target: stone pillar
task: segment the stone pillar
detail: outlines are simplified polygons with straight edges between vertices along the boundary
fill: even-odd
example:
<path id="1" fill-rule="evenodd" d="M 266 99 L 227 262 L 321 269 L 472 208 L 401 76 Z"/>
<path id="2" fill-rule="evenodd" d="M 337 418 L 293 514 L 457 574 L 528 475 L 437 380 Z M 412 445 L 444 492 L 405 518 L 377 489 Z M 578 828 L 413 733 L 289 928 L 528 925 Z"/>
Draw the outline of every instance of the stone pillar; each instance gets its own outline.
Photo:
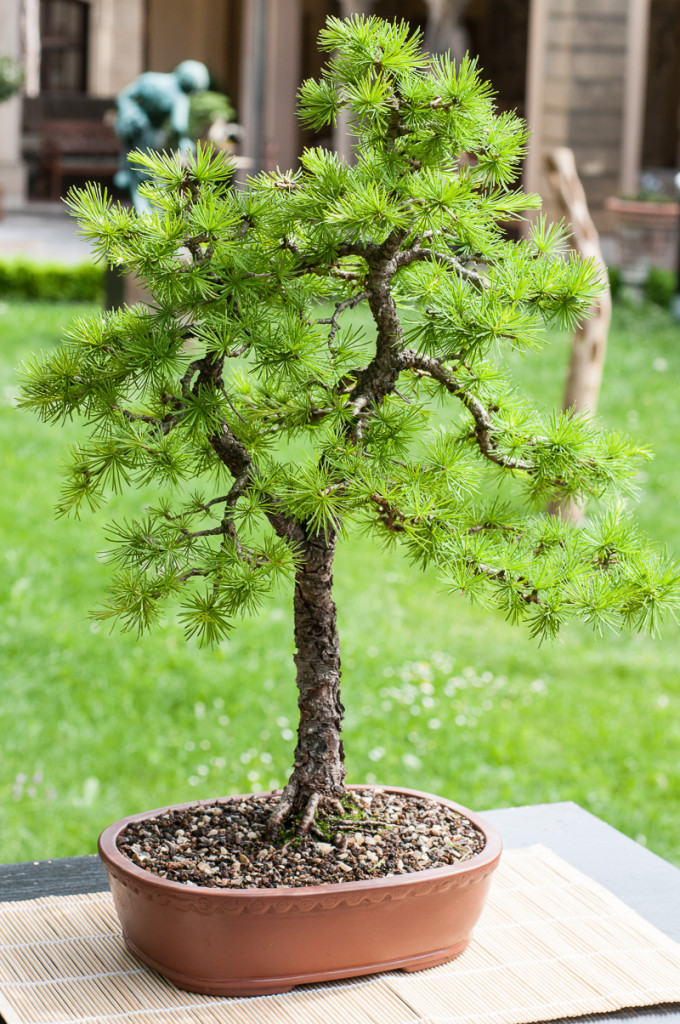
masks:
<path id="1" fill-rule="evenodd" d="M 284 170 L 296 168 L 298 162 L 300 143 L 300 130 L 297 115 L 297 94 L 301 80 L 302 0 L 269 0 L 269 23 L 267 35 L 266 87 L 263 123 L 263 167 L 267 170 L 274 170 L 277 166 Z"/>
<path id="2" fill-rule="evenodd" d="M 144 70 L 143 63 L 144 35 L 144 0 L 95 0 L 91 5 L 90 38 L 90 55 L 88 71 L 88 91 L 91 95 L 104 98 L 113 97 L 132 81 Z"/>
<path id="3" fill-rule="evenodd" d="M 461 21 L 461 17 L 468 4 L 468 0 L 425 0 L 428 14 L 423 44 L 426 51 L 436 55 L 450 53 L 453 59 L 459 63 L 464 57 L 470 46 L 469 34 Z"/>
<path id="4" fill-rule="evenodd" d="M 353 139 L 349 129 L 349 117 L 345 107 L 339 113 L 333 131 L 333 146 L 340 158 L 349 164 L 354 163 L 353 146 Z M 375 0 L 339 0 L 340 16 L 347 19 L 351 14 L 371 15 Z"/>
<path id="5" fill-rule="evenodd" d="M 244 131 L 242 147 L 243 155 L 243 167 L 236 170 L 236 180 L 244 180 L 249 173 L 258 173 L 263 168 L 263 115 L 266 87 L 266 40 L 268 25 L 267 10 L 269 0 L 250 0 L 244 7 L 242 29 L 239 93 L 239 119 Z"/>
<path id="6" fill-rule="evenodd" d="M 526 93 L 526 119 L 531 135 L 524 170 L 524 186 L 527 191 L 544 194 L 544 184 L 542 163 L 543 155 L 543 90 L 546 71 L 549 0 L 531 0 L 529 23 Z"/>
<path id="7" fill-rule="evenodd" d="M 239 119 L 244 128 L 242 172 L 237 172 L 237 177 L 279 167 L 283 170 L 295 168 L 299 152 L 299 127 L 296 114 L 297 93 L 301 80 L 302 0 L 251 0 L 245 5 L 242 32 L 242 50 L 239 113 Z"/>
<path id="8" fill-rule="evenodd" d="M 26 194 L 26 174 L 21 155 L 21 124 L 22 102 L 21 93 L 0 104 L 0 189 L 2 193 L 2 205 L 6 210 L 24 206 Z M 0 24 L 2 28 L 2 53 L 18 61 L 22 61 L 21 34 L 21 0 L 0 0 Z"/>
<path id="9" fill-rule="evenodd" d="M 115 17 L 114 0 L 98 0 L 90 5 L 88 77 L 88 91 L 92 96 L 103 97 L 112 96 L 111 85 L 113 74 Z"/>
<path id="10" fill-rule="evenodd" d="M 27 97 L 37 97 L 40 92 L 40 70 L 41 48 L 40 25 L 40 0 L 23 0 L 22 19 L 23 51 L 25 77 L 24 82 L 24 92 Z"/>
<path id="11" fill-rule="evenodd" d="M 239 5 L 233 0 L 147 0 L 147 31 L 148 65 L 145 70 L 169 72 L 183 60 L 192 59 L 203 62 L 222 84 L 227 59 L 225 41 L 229 17 Z"/>

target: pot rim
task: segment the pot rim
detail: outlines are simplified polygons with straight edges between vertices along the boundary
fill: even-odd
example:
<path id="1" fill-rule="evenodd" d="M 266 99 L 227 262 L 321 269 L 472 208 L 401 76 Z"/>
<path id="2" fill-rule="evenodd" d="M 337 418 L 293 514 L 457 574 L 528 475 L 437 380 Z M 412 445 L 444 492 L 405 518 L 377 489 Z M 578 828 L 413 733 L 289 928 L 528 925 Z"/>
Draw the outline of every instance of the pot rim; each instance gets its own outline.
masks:
<path id="1" fill-rule="evenodd" d="M 425 882 L 465 876 L 487 867 L 491 870 L 496 866 L 502 851 L 502 840 L 497 831 L 479 815 L 446 798 L 423 791 L 402 787 L 383 785 L 349 785 L 347 789 L 356 791 L 375 790 L 423 798 L 448 806 L 470 820 L 486 838 L 484 849 L 464 861 L 419 871 L 356 881 L 342 881 L 309 886 L 237 889 L 191 885 L 161 877 L 138 866 L 118 849 L 115 841 L 128 824 L 163 814 L 170 810 L 183 810 L 193 807 L 210 806 L 249 798 L 276 795 L 279 791 L 267 791 L 260 793 L 237 794 L 170 805 L 124 817 L 106 827 L 98 837 L 98 853 L 105 867 L 115 873 L 128 875 L 151 888 L 167 892 L 184 893 L 194 898 L 199 896 L 216 901 L 235 900 L 246 903 L 250 900 L 275 899 L 307 900 L 311 897 L 359 893 L 378 888 L 400 888 L 414 884 L 414 880 Z"/>
<path id="2" fill-rule="evenodd" d="M 625 213 L 632 216 L 643 215 L 652 218 L 661 218 L 676 217 L 680 211 L 680 203 L 671 199 L 657 201 L 623 197 L 619 196 L 610 196 L 605 199 L 605 209 L 612 213 Z"/>

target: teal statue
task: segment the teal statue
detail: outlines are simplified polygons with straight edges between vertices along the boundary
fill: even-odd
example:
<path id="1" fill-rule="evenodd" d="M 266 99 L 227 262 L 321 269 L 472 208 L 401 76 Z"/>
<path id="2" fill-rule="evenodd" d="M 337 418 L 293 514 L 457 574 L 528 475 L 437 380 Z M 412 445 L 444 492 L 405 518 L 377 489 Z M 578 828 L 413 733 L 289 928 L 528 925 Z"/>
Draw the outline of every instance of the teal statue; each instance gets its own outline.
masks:
<path id="1" fill-rule="evenodd" d="M 145 178 L 144 173 L 129 163 L 129 154 L 136 150 L 161 150 L 170 146 L 186 152 L 194 151 L 194 144 L 188 133 L 190 103 L 189 98 L 192 93 L 208 90 L 210 77 L 207 67 L 198 61 L 185 60 L 170 73 L 144 72 L 121 92 L 116 100 L 117 114 L 114 126 L 125 150 L 121 154 L 120 168 L 113 180 L 118 187 L 129 191 L 136 210 L 141 213 L 150 210 L 148 202 L 138 192 L 138 186 Z"/>

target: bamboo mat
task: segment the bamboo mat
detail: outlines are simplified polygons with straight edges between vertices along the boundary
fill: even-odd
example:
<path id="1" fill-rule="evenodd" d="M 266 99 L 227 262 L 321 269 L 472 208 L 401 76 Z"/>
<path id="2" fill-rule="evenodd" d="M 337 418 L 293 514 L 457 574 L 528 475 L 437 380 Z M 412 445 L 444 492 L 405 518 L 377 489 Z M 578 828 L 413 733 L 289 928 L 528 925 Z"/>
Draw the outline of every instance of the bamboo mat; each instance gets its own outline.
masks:
<path id="1" fill-rule="evenodd" d="M 620 1009 L 680 1002 L 680 946 L 655 929 L 608 892 L 541 846 L 506 852 L 494 877 L 491 895 L 470 947 L 454 962 L 414 974 L 395 972 L 298 989 L 285 994 L 252 998 L 224 998 L 201 996 L 181 991 L 141 965 L 124 947 L 109 893 L 52 897 L 0 904 L 0 1010 L 7 1024 L 215 1024 L 483 1024 L 527 1024 Z"/>

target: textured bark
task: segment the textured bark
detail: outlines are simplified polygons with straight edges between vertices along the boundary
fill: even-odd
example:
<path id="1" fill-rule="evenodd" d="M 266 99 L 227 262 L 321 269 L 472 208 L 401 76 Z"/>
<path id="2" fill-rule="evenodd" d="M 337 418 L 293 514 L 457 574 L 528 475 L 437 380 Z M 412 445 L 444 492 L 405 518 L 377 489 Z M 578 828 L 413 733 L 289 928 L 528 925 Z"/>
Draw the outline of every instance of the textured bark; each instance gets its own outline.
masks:
<path id="1" fill-rule="evenodd" d="M 270 824 L 273 831 L 291 812 L 303 814 L 300 830 L 305 832 L 311 825 L 317 810 L 323 807 L 341 814 L 345 783 L 344 748 L 340 737 L 344 709 L 340 701 L 340 648 L 335 604 L 332 598 L 332 573 L 336 536 L 315 535 L 306 542 L 295 580 L 294 607 L 295 662 L 297 670 L 299 721 L 294 769 Z"/>
<path id="2" fill-rule="evenodd" d="M 404 236 L 400 233 L 395 233 L 381 246 L 367 247 L 362 253 L 368 265 L 367 286 L 366 292 L 368 302 L 377 330 L 375 354 L 370 362 L 358 376 L 357 383 L 350 395 L 350 404 L 354 406 L 358 420 L 349 432 L 353 440 L 360 440 L 372 409 L 380 405 L 385 397 L 394 390 L 401 370 L 398 358 L 398 352 L 404 341 L 404 334 L 391 288 L 391 281 L 398 268 L 396 256 L 400 242 Z"/>

